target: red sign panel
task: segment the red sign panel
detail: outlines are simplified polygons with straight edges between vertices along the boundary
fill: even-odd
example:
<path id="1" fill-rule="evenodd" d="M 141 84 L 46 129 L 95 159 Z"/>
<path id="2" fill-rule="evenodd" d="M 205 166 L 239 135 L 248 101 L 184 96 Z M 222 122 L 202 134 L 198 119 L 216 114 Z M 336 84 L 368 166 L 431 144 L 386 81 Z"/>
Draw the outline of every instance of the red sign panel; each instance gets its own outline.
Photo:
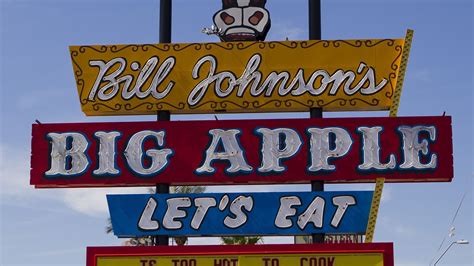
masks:
<path id="1" fill-rule="evenodd" d="M 369 244 L 323 244 L 247 245 L 237 246 L 233 245 L 207 246 L 177 246 L 143 247 L 88 247 L 87 252 L 87 266 L 127 266 L 131 265 L 154 266 L 162 265 L 167 266 L 199 266 L 235 266 L 239 265 L 252 266 L 293 266 L 298 265 L 303 266 L 334 265 L 369 266 L 394 266 L 393 243 L 371 243 Z"/>
<path id="2" fill-rule="evenodd" d="M 361 118 L 223 121 L 143 122 L 117 123 L 41 124 L 33 124 L 31 184 L 37 187 L 59 187 L 148 186 L 160 183 L 177 185 L 301 183 L 317 180 L 329 182 L 373 182 L 376 178 L 383 177 L 389 182 L 423 182 L 452 181 L 453 171 L 451 117 L 435 117 Z"/>

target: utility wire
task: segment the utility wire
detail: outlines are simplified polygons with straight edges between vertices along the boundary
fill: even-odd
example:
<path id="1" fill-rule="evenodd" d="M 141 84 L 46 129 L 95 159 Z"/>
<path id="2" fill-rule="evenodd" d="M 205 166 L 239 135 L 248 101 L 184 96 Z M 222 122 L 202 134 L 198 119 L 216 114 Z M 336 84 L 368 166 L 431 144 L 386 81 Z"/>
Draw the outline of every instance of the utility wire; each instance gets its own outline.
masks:
<path id="1" fill-rule="evenodd" d="M 451 225 L 454 224 L 456 218 L 462 205 L 464 200 L 467 193 L 467 189 L 466 189 L 462 197 L 457 209 L 453 218 L 451 222 Z"/>
<path id="2" fill-rule="evenodd" d="M 466 186 L 466 189 L 460 201 L 453 217 L 449 227 L 450 227 L 450 231 L 453 226 L 456 219 L 460 210 L 466 195 L 470 186 Z M 432 265 L 436 255 L 440 251 L 446 240 L 448 235 L 451 235 L 449 234 L 447 235 L 445 235 L 438 248 L 431 261 L 429 265 Z"/>

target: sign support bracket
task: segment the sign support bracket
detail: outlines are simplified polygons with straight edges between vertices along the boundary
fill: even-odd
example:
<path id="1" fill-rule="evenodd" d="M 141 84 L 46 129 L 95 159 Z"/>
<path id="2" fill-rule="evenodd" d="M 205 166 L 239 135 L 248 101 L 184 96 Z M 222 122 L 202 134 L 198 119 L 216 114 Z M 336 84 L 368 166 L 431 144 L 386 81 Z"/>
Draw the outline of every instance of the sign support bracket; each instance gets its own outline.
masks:
<path id="1" fill-rule="evenodd" d="M 414 31 L 409 28 L 406 33 L 405 41 L 404 42 L 402 56 L 400 62 L 399 72 L 393 97 L 393 101 L 391 107 L 389 111 L 389 117 L 396 117 L 398 112 L 403 85 L 408 61 L 412 43 Z"/>
<path id="2" fill-rule="evenodd" d="M 384 185 L 385 181 L 385 178 L 377 178 L 376 183 L 375 189 L 371 205 L 371 208 L 368 221 L 366 232 L 365 243 L 372 243 L 374 235 L 376 223 L 377 218 L 381 199 Z"/>

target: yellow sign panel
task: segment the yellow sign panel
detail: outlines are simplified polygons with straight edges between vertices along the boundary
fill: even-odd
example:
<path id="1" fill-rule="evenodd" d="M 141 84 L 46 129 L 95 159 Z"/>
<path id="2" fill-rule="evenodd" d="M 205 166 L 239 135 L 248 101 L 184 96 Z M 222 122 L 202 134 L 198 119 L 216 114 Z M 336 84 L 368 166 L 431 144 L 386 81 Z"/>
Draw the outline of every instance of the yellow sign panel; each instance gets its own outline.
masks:
<path id="1" fill-rule="evenodd" d="M 277 254 L 259 255 L 225 256 L 182 256 L 178 257 L 160 256 L 125 257 L 97 257 L 97 266 L 324 266 L 384 266 L 383 253 L 356 253 L 352 254 L 348 253 L 338 254 L 333 254 L 329 253 L 327 254 Z"/>
<path id="2" fill-rule="evenodd" d="M 75 76 L 82 109 L 87 115 L 120 115 L 153 114 L 162 109 L 177 114 L 191 113 L 236 112 L 272 112 L 307 111 L 311 108 L 321 108 L 325 111 L 340 111 L 389 110 L 394 103 L 394 98 L 405 39 L 384 39 L 382 40 L 366 40 L 255 42 L 125 45 L 83 46 L 74 46 L 70 47 Z"/>

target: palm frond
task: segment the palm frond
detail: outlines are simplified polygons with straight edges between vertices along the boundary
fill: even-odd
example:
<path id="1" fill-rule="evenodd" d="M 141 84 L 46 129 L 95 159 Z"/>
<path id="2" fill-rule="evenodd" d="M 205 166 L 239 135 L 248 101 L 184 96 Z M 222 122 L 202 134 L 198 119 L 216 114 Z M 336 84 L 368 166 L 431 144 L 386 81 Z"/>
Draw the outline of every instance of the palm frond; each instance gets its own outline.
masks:
<path id="1" fill-rule="evenodd" d="M 261 236 L 252 236 L 248 237 L 242 236 L 230 236 L 226 237 L 221 237 L 222 244 L 227 245 L 254 245 L 259 243 L 263 243 L 263 240 Z"/>

